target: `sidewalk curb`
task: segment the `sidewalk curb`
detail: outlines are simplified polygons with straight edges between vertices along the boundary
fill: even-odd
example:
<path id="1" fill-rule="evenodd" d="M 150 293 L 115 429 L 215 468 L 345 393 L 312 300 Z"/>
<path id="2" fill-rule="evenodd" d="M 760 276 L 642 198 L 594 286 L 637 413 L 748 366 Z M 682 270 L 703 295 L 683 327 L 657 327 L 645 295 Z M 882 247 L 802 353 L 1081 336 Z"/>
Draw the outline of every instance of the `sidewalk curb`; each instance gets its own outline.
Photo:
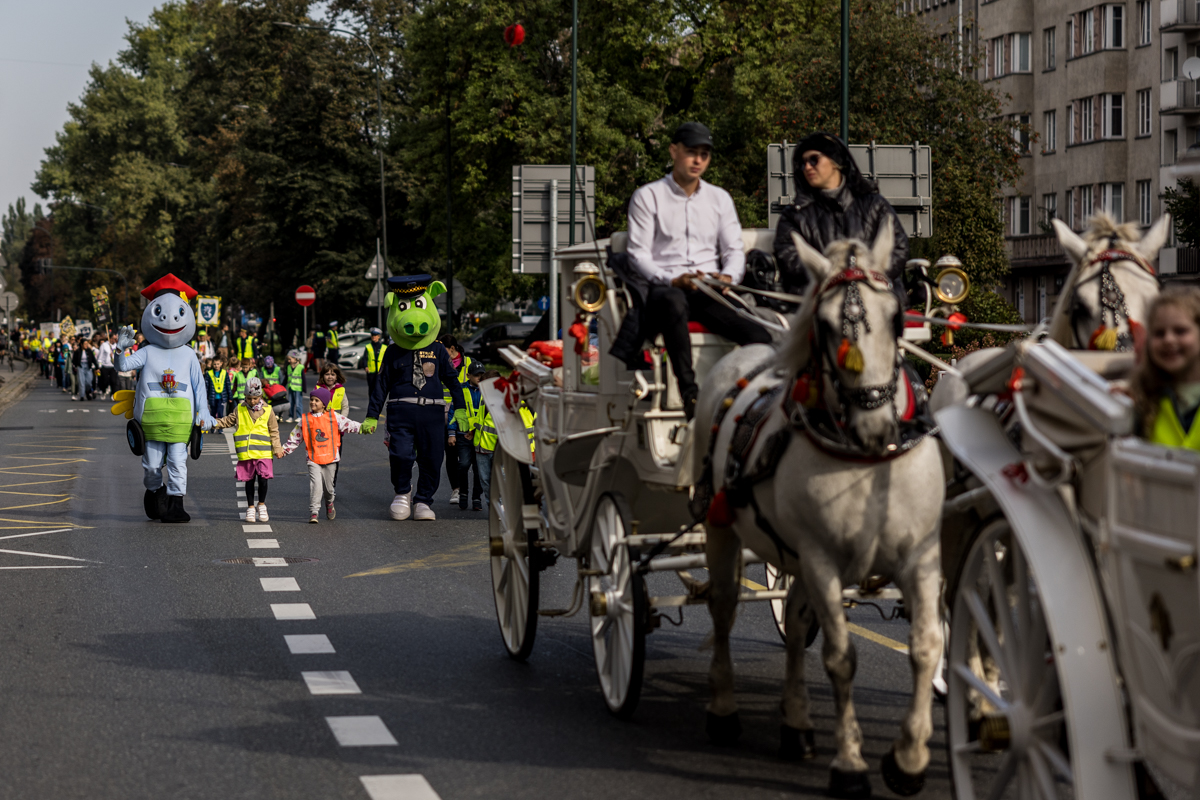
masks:
<path id="1" fill-rule="evenodd" d="M 25 371 L 5 380 L 4 384 L 0 389 L 0 416 L 4 413 L 8 408 L 21 400 L 30 390 L 38 371 L 32 363 L 26 362 Z"/>

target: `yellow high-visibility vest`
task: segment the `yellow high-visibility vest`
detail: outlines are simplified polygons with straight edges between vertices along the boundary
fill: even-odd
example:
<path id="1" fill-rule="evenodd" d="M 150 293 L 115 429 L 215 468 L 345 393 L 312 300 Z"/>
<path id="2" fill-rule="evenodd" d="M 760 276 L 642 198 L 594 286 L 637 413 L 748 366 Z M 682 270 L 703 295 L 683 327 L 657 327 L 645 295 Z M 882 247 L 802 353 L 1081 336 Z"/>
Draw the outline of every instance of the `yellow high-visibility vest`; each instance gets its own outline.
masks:
<path id="1" fill-rule="evenodd" d="M 1160 400 L 1159 409 L 1154 425 L 1149 438 L 1154 443 L 1171 447 L 1181 447 L 1200 452 L 1200 425 L 1193 423 L 1191 429 L 1185 432 L 1170 399 L 1165 397 Z"/>
<path id="2" fill-rule="evenodd" d="M 239 358 L 244 359 L 254 359 L 254 341 L 252 337 L 248 336 L 245 338 L 236 340 L 236 350 Z"/>
<path id="3" fill-rule="evenodd" d="M 252 419 L 248 408 L 243 402 L 237 406 L 238 426 L 234 435 L 235 448 L 239 461 L 258 459 L 268 459 L 273 457 L 273 446 L 268 421 L 272 413 L 269 408 L 256 420 Z"/>
<path id="4" fill-rule="evenodd" d="M 227 374 L 225 370 L 209 370 L 208 374 L 212 382 L 216 394 L 220 395 L 224 393 L 225 386 L 225 382 Z"/>
<path id="5" fill-rule="evenodd" d="M 381 367 L 382 361 L 387 345 L 381 341 L 378 344 L 369 342 L 365 345 L 366 365 L 366 369 L 369 374 L 377 373 Z M 378 347 L 378 353 L 374 352 L 376 347 Z"/>

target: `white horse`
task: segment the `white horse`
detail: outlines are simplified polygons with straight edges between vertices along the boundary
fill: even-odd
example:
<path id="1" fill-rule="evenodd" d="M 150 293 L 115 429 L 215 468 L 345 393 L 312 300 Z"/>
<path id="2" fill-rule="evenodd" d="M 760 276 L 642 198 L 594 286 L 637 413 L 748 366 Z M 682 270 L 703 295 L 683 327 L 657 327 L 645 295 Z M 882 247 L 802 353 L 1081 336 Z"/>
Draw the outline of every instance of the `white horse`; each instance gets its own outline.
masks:
<path id="1" fill-rule="evenodd" d="M 709 607 L 714 626 L 708 732 L 717 741 L 732 742 L 739 733 L 729 638 L 738 603 L 742 543 L 795 579 L 786 604 L 787 667 L 782 706 L 781 754 L 788 758 L 812 757 L 813 729 L 804 677 L 805 636 L 814 614 L 825 635 L 822 657 L 836 697 L 836 754 L 831 765 L 830 793 L 842 797 L 869 797 L 868 766 L 861 753 L 862 737 L 850 695 L 857 661 L 843 609 L 843 588 L 878 574 L 892 579 L 901 589 L 911 622 L 909 643 L 914 693 L 900 733 L 882 764 L 885 783 L 901 795 L 920 791 L 930 756 L 932 682 L 943 644 L 939 619 L 939 524 L 944 495 L 942 466 L 937 441 L 928 437 L 902 442 L 899 425 L 915 404 L 896 343 L 898 300 L 882 272 L 888 263 L 894 237 L 889 223 L 870 247 L 858 240 L 835 242 L 823 257 L 797 236 L 794 244 L 816 287 L 796 315 L 779 352 L 767 345 L 745 346 L 719 362 L 707 376 L 698 401 L 695 449 L 699 474 L 710 476 L 714 493 L 707 520 L 707 557 L 711 580 Z M 747 453 L 732 443 L 747 433 L 734 431 L 765 397 L 773 405 Z M 813 404 L 827 411 L 836 442 L 799 423 L 794 404 Z M 736 481 L 762 464 L 772 447 L 779 456 L 772 475 L 750 485 Z"/>
<path id="2" fill-rule="evenodd" d="M 1088 228 L 1081 237 L 1059 220 L 1052 221 L 1060 245 L 1074 264 L 1051 316 L 1050 337 L 1065 347 L 1078 350 L 1133 351 L 1143 337 L 1147 306 L 1159 292 L 1159 283 L 1152 265 L 1170 232 L 1170 214 L 1165 214 L 1141 238 L 1135 223 L 1120 224 L 1105 212 L 1090 218 Z"/>

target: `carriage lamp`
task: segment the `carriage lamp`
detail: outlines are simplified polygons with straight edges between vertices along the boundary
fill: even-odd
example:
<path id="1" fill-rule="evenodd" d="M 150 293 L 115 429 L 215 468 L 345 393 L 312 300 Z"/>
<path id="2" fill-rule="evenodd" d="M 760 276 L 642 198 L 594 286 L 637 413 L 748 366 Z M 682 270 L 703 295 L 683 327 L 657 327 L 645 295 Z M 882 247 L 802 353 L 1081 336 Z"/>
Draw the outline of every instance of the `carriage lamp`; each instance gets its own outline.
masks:
<path id="1" fill-rule="evenodd" d="M 948 255 L 938 259 L 935 266 L 941 268 L 935 280 L 936 287 L 935 291 L 940 301 L 947 305 L 955 305 L 964 301 L 968 295 L 970 284 L 969 278 L 962 268 L 962 262 L 954 256 Z"/>
<path id="2" fill-rule="evenodd" d="M 572 270 L 577 278 L 571 289 L 572 302 L 582 311 L 589 314 L 594 314 L 602 308 L 606 300 L 607 294 L 607 288 L 599 273 L 600 271 L 596 264 L 588 261 L 578 263 Z"/>

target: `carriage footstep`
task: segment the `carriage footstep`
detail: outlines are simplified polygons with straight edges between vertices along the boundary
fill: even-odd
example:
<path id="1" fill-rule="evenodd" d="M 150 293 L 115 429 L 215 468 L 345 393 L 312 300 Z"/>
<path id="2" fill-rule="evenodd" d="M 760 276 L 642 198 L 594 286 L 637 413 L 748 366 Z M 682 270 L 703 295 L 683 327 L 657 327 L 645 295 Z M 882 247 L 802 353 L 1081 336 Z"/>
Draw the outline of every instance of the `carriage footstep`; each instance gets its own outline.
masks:
<path id="1" fill-rule="evenodd" d="M 923 790 L 925 783 L 925 771 L 915 775 L 906 772 L 900 767 L 895 757 L 894 747 L 885 754 L 882 760 L 881 771 L 885 784 L 894 792 L 901 796 L 912 796 Z"/>
<path id="2" fill-rule="evenodd" d="M 739 714 L 736 712 L 722 717 L 711 712 L 706 712 L 706 731 L 709 738 L 714 744 L 721 746 L 732 746 L 738 743 L 742 730 Z"/>
<path id="3" fill-rule="evenodd" d="M 812 759 L 815 755 L 815 738 L 813 729 L 797 729 L 784 724 L 780 726 L 780 746 L 779 755 L 781 759 L 788 761 L 798 761 Z"/>
<path id="4" fill-rule="evenodd" d="M 871 788 L 868 771 L 857 772 L 843 771 L 836 768 L 830 768 L 830 775 L 829 796 L 836 798 L 842 798 L 848 800 L 863 800 L 871 797 Z"/>

